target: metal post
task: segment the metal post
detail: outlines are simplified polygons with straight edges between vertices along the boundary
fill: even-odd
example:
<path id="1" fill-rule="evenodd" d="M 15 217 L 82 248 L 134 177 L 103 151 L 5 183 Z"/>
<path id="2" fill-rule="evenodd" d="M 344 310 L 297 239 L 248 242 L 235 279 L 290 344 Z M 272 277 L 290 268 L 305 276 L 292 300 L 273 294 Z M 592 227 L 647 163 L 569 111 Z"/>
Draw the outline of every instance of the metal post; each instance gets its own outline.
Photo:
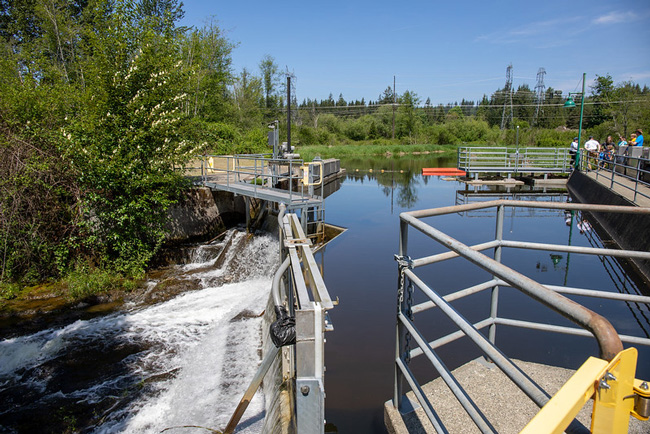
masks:
<path id="1" fill-rule="evenodd" d="M 401 271 L 398 267 L 398 292 L 397 307 L 396 330 L 395 365 L 394 366 L 394 391 L 393 404 L 395 408 L 399 410 L 402 406 L 404 377 L 402 372 L 397 363 L 402 357 L 405 348 L 406 332 L 406 328 L 399 319 L 399 313 L 406 314 L 403 293 L 399 295 L 401 278 Z M 408 224 L 400 219 L 399 250 L 400 257 L 406 256 L 408 243 Z"/>
<path id="2" fill-rule="evenodd" d="M 503 226 L 505 211 L 505 206 L 500 204 L 497 208 L 495 239 L 500 242 L 503 240 Z M 490 314 L 493 321 L 496 321 L 498 314 L 498 305 L 499 287 L 495 284 L 491 294 L 491 310 Z M 495 344 L 496 336 L 496 324 L 494 323 L 490 325 L 489 332 L 489 339 L 492 344 Z M 494 260 L 500 263 L 501 259 L 502 248 L 499 244 L 494 250 Z"/>
<path id="3" fill-rule="evenodd" d="M 287 151 L 291 154 L 291 76 L 287 74 Z"/>
<path id="4" fill-rule="evenodd" d="M 581 105 L 579 125 L 578 146 L 578 151 L 576 155 L 576 168 L 578 168 L 580 157 L 581 137 L 583 121 L 584 104 L 585 94 L 585 87 L 586 73 L 583 73 L 582 88 L 581 101 Z M 588 154 L 587 157 L 588 159 Z"/>

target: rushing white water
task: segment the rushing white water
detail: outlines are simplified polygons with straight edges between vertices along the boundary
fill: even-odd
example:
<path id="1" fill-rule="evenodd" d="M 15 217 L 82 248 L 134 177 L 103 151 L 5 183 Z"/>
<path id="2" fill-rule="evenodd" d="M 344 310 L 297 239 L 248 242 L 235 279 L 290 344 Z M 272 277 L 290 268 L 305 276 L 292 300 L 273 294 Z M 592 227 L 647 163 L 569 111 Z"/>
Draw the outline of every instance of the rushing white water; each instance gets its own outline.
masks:
<path id="1" fill-rule="evenodd" d="M 244 248 L 230 248 L 225 261 L 218 269 L 214 269 L 215 255 L 201 258 L 202 262 L 181 267 L 187 274 L 202 281 L 202 289 L 185 293 L 160 304 L 86 321 L 78 321 L 60 329 L 52 329 L 0 342 L 0 398 L 9 395 L 0 406 L 0 431 L 16 429 L 3 423 L 14 410 L 32 406 L 36 411 L 65 405 L 96 406 L 100 413 L 92 417 L 84 432 L 111 433 L 118 432 L 141 433 L 159 432 L 172 427 L 195 426 L 223 429 L 260 363 L 262 313 L 269 296 L 272 274 L 277 266 L 277 242 L 267 235 L 252 239 Z M 242 420 L 240 433 L 260 432 L 264 415 L 264 401 L 260 390 L 255 396 Z M 231 246 L 241 246 L 245 233 L 233 233 Z M 165 432 L 208 432 L 198 428 L 174 428 Z M 22 403 L 20 395 L 32 395 L 29 402 Z M 231 283 L 212 286 L 213 282 L 222 282 L 225 276 Z"/>

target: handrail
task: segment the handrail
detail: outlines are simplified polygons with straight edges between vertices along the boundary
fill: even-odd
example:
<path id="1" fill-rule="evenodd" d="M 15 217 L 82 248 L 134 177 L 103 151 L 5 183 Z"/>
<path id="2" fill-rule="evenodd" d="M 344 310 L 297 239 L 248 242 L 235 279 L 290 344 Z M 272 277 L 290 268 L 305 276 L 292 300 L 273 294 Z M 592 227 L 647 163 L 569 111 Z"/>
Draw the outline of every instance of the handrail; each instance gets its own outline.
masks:
<path id="1" fill-rule="evenodd" d="M 497 147 L 459 147 L 457 168 L 465 171 L 469 174 L 485 173 L 489 172 L 496 173 L 529 173 L 533 172 L 550 173 L 568 173 L 572 170 L 569 150 L 564 148 L 553 148 L 525 147 L 519 148 Z"/>
<path id="2" fill-rule="evenodd" d="M 596 179 L 603 178 L 609 183 L 610 188 L 618 187 L 629 190 L 633 193 L 632 201 L 636 201 L 639 195 L 644 197 L 650 199 L 650 190 L 639 189 L 640 185 L 650 188 L 650 158 L 639 156 L 626 155 L 628 152 L 637 151 L 634 147 L 630 150 L 629 146 L 622 154 L 612 155 L 612 160 L 606 160 L 599 158 L 596 162 L 594 157 L 587 157 L 580 160 L 581 170 L 588 171 L 590 163 L 594 162 L 594 170 Z M 639 149 L 639 151 L 647 151 L 647 149 Z"/>
<path id="3" fill-rule="evenodd" d="M 464 400 L 464 391 L 458 391 L 445 366 L 436 361 L 435 349 L 465 336 L 469 337 L 491 361 L 541 408 L 550 397 L 495 347 L 494 330 L 497 325 L 541 330 L 580 336 L 592 336 L 597 340 L 602 358 L 612 360 L 623 348 L 622 342 L 650 346 L 650 339 L 634 336 L 619 336 L 610 322 L 600 315 L 565 297 L 561 293 L 638 303 L 650 304 L 650 297 L 635 294 L 605 293 L 588 289 L 543 285 L 523 275 L 501 263 L 501 251 L 505 248 L 520 248 L 619 257 L 650 259 L 650 252 L 638 252 L 627 250 L 601 249 L 507 240 L 503 239 L 504 211 L 506 207 L 563 209 L 575 211 L 612 212 L 650 215 L 650 209 L 628 206 L 613 206 L 570 203 L 548 203 L 529 201 L 497 200 L 493 201 L 400 213 L 400 239 L 398 261 L 401 278 L 398 293 L 397 338 L 396 346 L 394 406 L 401 409 L 403 380 L 406 380 L 429 416 L 431 423 L 437 426 L 441 423 L 427 399 L 420 391 L 420 387 L 408 367 L 409 359 L 425 354 L 460 402 Z M 485 208 L 496 208 L 496 239 L 471 246 L 467 246 L 419 219 Z M 441 297 L 415 274 L 418 267 L 439 263 L 459 256 L 489 272 L 493 277 L 489 280 Z M 551 308 L 579 326 L 575 328 L 504 318 L 497 316 L 498 287 L 512 287 Z M 457 325 L 458 330 L 429 343 L 423 339 L 413 320 L 413 315 L 436 307 Z M 485 291 L 492 290 L 490 317 L 472 324 L 450 305 L 451 301 Z M 446 247 L 450 251 L 421 258 L 409 258 L 408 253 L 408 230 L 410 226 Z M 492 431 L 484 425 L 485 418 L 480 414 L 468 414 L 483 433 Z M 412 307 L 411 294 L 415 288 L 429 299 Z M 474 403 L 462 404 L 468 413 L 474 413 Z M 494 258 L 490 258 L 480 251 L 494 249 Z M 477 330 L 490 327 L 489 338 Z M 410 348 L 409 341 L 417 343 L 415 348 Z"/>

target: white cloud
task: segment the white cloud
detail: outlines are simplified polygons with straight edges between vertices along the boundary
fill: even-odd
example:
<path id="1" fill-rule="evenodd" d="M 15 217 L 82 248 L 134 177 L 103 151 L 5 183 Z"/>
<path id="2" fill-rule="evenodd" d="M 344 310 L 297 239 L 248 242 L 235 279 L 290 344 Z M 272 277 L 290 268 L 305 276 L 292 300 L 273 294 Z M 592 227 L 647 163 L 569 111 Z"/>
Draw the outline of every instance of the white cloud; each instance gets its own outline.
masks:
<path id="1" fill-rule="evenodd" d="M 632 12 L 626 12 L 614 11 L 596 18 L 593 21 L 594 24 L 614 24 L 635 21 L 641 18 L 636 14 Z"/>

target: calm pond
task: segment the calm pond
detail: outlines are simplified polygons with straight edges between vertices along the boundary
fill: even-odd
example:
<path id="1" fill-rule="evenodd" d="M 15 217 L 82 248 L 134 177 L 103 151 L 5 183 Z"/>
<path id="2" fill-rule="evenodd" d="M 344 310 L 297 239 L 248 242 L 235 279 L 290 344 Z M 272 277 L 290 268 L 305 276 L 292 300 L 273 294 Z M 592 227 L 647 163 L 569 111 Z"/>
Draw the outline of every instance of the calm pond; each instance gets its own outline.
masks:
<path id="1" fill-rule="evenodd" d="M 328 245 L 320 258 L 324 263 L 324 278 L 331 296 L 340 298 L 340 304 L 330 312 L 335 331 L 326 335 L 326 419 L 342 433 L 384 433 L 383 404 L 392 397 L 398 272 L 393 256 L 398 252 L 399 214 L 403 211 L 447 206 L 494 198 L 493 192 L 510 199 L 567 201 L 566 190 L 533 191 L 528 185 L 507 190 L 502 187 L 482 187 L 476 192 L 461 182 L 420 175 L 422 167 L 455 167 L 455 158 L 424 156 L 413 157 L 341 160 L 348 173 L 339 191 L 326 199 L 326 221 L 349 229 Z M 604 263 L 596 256 L 516 250 L 503 251 L 503 263 L 541 283 L 617 291 L 617 287 L 635 294 L 641 290 L 648 294 L 647 283 L 630 280 L 616 261 Z M 536 362 L 547 362 L 576 369 L 590 355 L 598 355 L 597 345 L 589 339 L 502 327 L 497 329 L 497 344 L 508 356 Z M 568 227 L 563 211 L 519 210 L 505 213 L 504 238 L 508 239 L 581 246 L 603 245 L 594 230 L 582 234 L 577 227 L 577 216 Z M 474 244 L 494 239 L 495 211 L 475 211 L 428 219 L 430 224 L 466 244 Z M 650 337 L 650 312 L 647 307 L 622 302 L 610 303 L 583 298 L 573 298 L 609 318 L 619 333 Z M 447 293 L 485 280 L 485 273 L 459 260 L 446 261 L 444 268 L 418 271 L 434 289 Z M 566 321 L 539 304 L 509 290 L 502 292 L 499 303 L 499 315 L 525 320 L 550 318 L 554 324 L 569 325 Z M 439 351 L 448 367 L 452 369 L 480 356 L 474 346 L 463 339 Z M 453 304 L 470 320 L 475 321 L 489 317 L 489 294 L 485 292 Z M 410 230 L 409 235 L 409 255 L 417 257 L 443 252 L 441 245 Z M 452 330 L 447 322 L 432 314 L 417 322 L 430 340 Z M 432 370 L 423 356 L 410 362 L 421 383 L 433 377 Z M 650 378 L 650 350 L 639 346 L 638 378 Z"/>

